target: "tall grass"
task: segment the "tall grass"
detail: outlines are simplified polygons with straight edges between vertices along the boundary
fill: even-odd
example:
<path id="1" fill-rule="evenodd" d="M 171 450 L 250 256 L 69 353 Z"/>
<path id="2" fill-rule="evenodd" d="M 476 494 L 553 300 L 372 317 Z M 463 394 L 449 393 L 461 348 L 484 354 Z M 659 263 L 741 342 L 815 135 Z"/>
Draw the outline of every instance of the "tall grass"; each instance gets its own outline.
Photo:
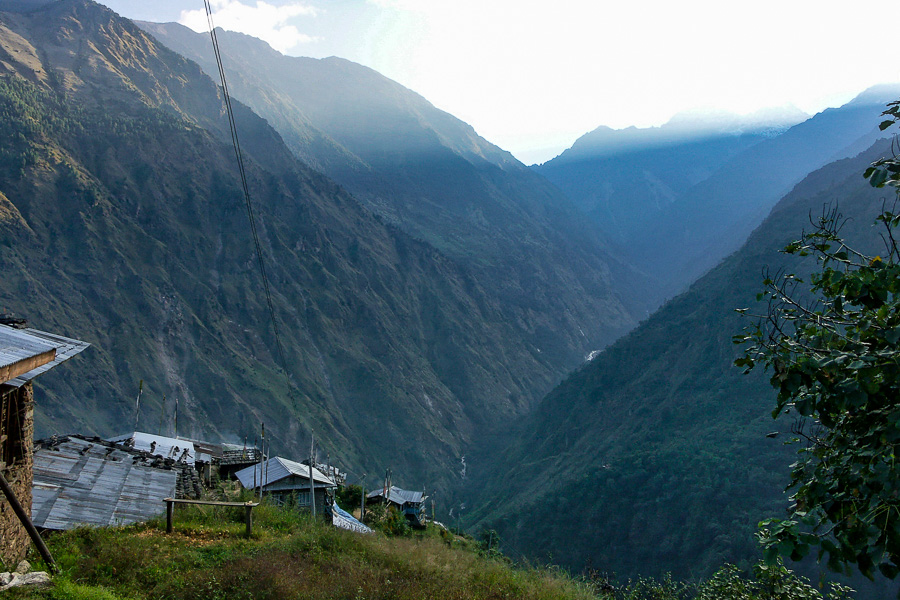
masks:
<path id="1" fill-rule="evenodd" d="M 596 598 L 589 586 L 555 571 L 513 567 L 504 560 L 482 556 L 463 541 L 430 534 L 409 538 L 389 538 L 381 534 L 363 535 L 341 530 L 302 514 L 263 504 L 254 510 L 254 533 L 250 539 L 244 539 L 243 510 L 218 507 L 180 507 L 176 510 L 174 534 L 166 535 L 163 520 L 124 528 L 80 529 L 52 536 L 48 543 L 62 571 L 53 590 L 15 592 L 8 597 L 65 600 L 211 600 L 276 599 L 419 600 L 433 598 L 453 600 L 500 599 L 549 600 L 586 600 Z"/>

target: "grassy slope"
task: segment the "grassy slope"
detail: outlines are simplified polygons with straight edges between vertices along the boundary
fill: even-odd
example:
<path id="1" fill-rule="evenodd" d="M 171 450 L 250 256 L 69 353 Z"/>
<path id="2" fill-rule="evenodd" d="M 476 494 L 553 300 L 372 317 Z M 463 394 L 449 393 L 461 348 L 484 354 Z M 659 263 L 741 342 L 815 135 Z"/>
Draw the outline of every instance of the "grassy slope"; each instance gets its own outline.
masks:
<path id="1" fill-rule="evenodd" d="M 870 189 L 859 174 L 882 148 L 873 154 L 839 162 L 812 174 L 779 204 L 742 250 L 736 253 L 632 332 L 574 374 L 549 395 L 519 433 L 498 470 L 478 479 L 486 482 L 482 504 L 471 520 L 498 528 L 508 550 L 555 561 L 579 571 L 586 564 L 624 576 L 673 572 L 677 577 L 706 576 L 725 560 L 746 564 L 757 555 L 753 533 L 759 519 L 780 514 L 788 502 L 782 491 L 794 450 L 764 436 L 772 430 L 786 431 L 791 423 L 774 423 L 770 416 L 774 394 L 762 373 L 745 376 L 731 364 L 737 353 L 730 338 L 752 322 L 733 313 L 735 308 L 753 306 L 766 264 L 774 270 L 785 262 L 778 250 L 798 235 L 812 213 L 821 213 L 823 203 L 839 201 L 844 214 L 853 217 L 844 230 L 851 239 L 875 240 L 873 221 L 884 193 Z M 790 269 L 810 268 L 795 264 Z"/>
<path id="2" fill-rule="evenodd" d="M 264 504 L 255 510 L 254 533 L 250 540 L 242 539 L 241 509 L 193 508 L 177 512 L 175 533 L 166 536 L 164 521 L 118 529 L 83 529 L 52 536 L 48 544 L 63 573 L 56 580 L 56 589 L 40 591 L 14 591 L 4 597 L 19 599 L 76 600 L 280 599 L 416 600 L 427 598 L 462 600 L 513 598 L 533 600 L 587 600 L 595 597 L 588 585 L 575 581 L 555 571 L 514 568 L 502 560 L 480 555 L 471 543 L 458 537 L 448 545 L 434 531 L 412 539 L 388 538 L 381 534 L 363 535 L 340 530 Z"/>

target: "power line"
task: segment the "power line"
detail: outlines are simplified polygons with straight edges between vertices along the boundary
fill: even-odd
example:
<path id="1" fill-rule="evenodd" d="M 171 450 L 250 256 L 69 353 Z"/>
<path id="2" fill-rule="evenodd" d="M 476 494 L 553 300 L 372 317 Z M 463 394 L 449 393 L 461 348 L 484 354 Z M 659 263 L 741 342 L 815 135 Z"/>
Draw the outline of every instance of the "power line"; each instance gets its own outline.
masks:
<path id="1" fill-rule="evenodd" d="M 286 363 L 274 306 L 272 299 L 269 282 L 257 229 L 246 173 L 235 122 L 230 94 L 228 90 L 226 78 L 212 15 L 210 0 L 203 0 L 206 12 L 213 49 L 220 77 L 233 146 L 240 175 L 243 193 L 261 275 L 267 304 L 275 337 L 278 356 L 287 381 L 288 391 L 292 404 L 296 404 L 289 374 Z"/>

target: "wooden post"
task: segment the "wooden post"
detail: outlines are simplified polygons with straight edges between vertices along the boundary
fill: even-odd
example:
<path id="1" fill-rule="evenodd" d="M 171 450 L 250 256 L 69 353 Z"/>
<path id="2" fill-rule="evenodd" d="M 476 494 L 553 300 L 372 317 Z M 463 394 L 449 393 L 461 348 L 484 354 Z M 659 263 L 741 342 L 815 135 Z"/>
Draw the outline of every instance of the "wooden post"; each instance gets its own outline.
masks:
<path id="1" fill-rule="evenodd" d="M 168 497 L 166 500 L 167 506 L 166 510 L 167 518 L 166 533 L 173 533 L 173 523 L 174 501 Z"/>
<path id="2" fill-rule="evenodd" d="M 138 431 L 138 424 L 140 413 L 140 402 L 142 394 L 143 384 L 143 380 L 140 380 L 139 385 L 139 392 L 137 396 L 136 403 L 135 413 L 134 426 L 133 432 Z"/>
<path id="3" fill-rule="evenodd" d="M 166 395 L 164 394 L 162 399 L 160 417 L 158 431 L 158 435 L 162 437 L 162 433 L 163 427 L 165 414 L 166 400 Z"/>
<path id="4" fill-rule="evenodd" d="M 250 539 L 252 532 L 252 513 L 253 505 L 249 502 L 245 504 L 246 537 Z"/>
<path id="5" fill-rule="evenodd" d="M 11 487 L 0 471 L 0 487 L 12 507 L 14 512 L 26 530 L 51 572 L 55 574 L 59 571 L 47 547 L 34 526 L 31 520 L 16 497 Z"/>

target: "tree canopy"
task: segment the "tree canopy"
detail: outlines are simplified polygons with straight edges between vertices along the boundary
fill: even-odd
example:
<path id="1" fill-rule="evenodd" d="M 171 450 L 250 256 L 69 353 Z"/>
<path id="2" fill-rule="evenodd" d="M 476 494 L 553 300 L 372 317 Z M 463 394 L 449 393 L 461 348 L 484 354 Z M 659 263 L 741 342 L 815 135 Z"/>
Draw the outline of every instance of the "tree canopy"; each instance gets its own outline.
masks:
<path id="1" fill-rule="evenodd" d="M 826 210 L 810 231 L 784 249 L 785 254 L 817 257 L 820 266 L 807 283 L 787 272 L 766 277 L 759 299 L 768 301 L 768 311 L 759 324 L 735 338 L 735 343 L 750 344 L 736 364 L 750 370 L 761 364 L 772 370 L 771 382 L 778 392 L 773 417 L 793 416 L 793 442 L 801 445 L 788 488 L 794 492 L 788 518 L 763 521 L 760 536 L 770 561 L 780 554 L 798 561 L 815 545 L 833 570 L 855 566 L 870 578 L 876 570 L 893 579 L 900 573 L 900 478 L 896 469 L 900 445 L 900 250 L 894 233 L 900 223 L 895 204 L 878 215 L 885 247 L 883 254 L 871 255 L 850 246 L 840 235 L 843 220 L 837 209 Z M 874 162 L 864 175 L 874 187 L 892 186 L 900 190 L 900 161 L 895 156 Z M 900 101 L 889 104 L 882 130 L 900 120 Z"/>

